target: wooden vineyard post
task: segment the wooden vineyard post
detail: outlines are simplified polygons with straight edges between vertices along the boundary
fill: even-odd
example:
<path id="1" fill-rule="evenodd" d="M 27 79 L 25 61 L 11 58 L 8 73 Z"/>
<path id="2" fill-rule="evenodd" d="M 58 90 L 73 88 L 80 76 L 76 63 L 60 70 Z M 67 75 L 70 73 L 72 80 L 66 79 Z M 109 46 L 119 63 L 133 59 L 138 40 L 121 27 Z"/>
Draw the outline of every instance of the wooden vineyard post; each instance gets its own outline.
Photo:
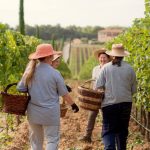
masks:
<path id="1" fill-rule="evenodd" d="M 150 112 L 148 112 L 147 115 L 147 127 L 149 131 L 148 130 L 146 135 L 148 136 L 146 136 L 149 143 L 150 141 Z"/>
<path id="2" fill-rule="evenodd" d="M 143 124 L 145 128 L 147 124 L 147 122 L 146 111 L 144 109 L 143 112 Z M 143 127 L 143 132 L 142 130 L 143 135 L 146 135 L 146 131 Z"/>
<path id="3" fill-rule="evenodd" d="M 138 120 L 138 108 L 135 106 L 134 105 L 135 109 L 135 116 L 136 120 Z M 135 122 L 137 126 L 139 124 L 136 122 Z"/>
<path id="4" fill-rule="evenodd" d="M 140 122 L 142 125 L 143 121 L 142 122 L 143 118 L 142 116 L 143 116 L 142 106 L 141 104 L 140 111 Z M 143 135 L 142 130 L 143 127 L 140 125 L 139 124 L 140 128 L 139 126 L 141 134 Z"/>

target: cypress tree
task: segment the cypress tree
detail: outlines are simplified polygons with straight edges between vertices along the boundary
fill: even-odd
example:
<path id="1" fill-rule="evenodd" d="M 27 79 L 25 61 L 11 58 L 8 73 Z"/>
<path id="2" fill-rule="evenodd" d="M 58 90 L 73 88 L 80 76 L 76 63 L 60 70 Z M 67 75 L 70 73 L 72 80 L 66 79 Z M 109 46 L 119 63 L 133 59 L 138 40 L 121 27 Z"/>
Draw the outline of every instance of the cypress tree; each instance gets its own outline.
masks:
<path id="1" fill-rule="evenodd" d="M 146 17 L 150 17 L 150 0 L 145 0 L 145 13 Z"/>
<path id="2" fill-rule="evenodd" d="M 24 16 L 24 0 L 20 0 L 20 4 L 19 15 L 19 29 L 21 34 L 25 35 L 25 29 Z"/>
<path id="3" fill-rule="evenodd" d="M 36 25 L 36 37 L 39 38 L 40 38 L 40 34 L 39 27 L 40 26 Z"/>

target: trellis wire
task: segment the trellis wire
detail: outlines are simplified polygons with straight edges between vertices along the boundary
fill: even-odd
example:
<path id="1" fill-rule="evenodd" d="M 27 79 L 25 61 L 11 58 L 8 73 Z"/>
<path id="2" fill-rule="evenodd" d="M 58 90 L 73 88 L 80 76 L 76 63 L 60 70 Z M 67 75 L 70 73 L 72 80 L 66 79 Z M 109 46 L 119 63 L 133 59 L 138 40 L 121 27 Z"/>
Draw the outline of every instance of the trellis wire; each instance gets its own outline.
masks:
<path id="1" fill-rule="evenodd" d="M 143 128 L 150 133 L 150 129 L 149 129 L 142 124 L 141 125 L 140 121 L 136 120 L 135 116 L 134 118 L 133 115 L 130 115 L 133 120 L 139 125 Z"/>

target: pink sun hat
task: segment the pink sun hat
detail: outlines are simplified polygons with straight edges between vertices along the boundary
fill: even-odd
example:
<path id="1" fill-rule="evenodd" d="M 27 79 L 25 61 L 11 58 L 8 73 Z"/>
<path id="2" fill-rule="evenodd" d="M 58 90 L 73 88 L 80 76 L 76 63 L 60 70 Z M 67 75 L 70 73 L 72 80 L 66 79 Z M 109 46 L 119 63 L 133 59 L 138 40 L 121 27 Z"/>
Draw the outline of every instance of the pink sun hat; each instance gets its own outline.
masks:
<path id="1" fill-rule="evenodd" d="M 53 55 L 58 54 L 60 53 L 56 51 L 55 51 L 52 46 L 51 44 L 39 44 L 37 47 L 35 52 L 30 54 L 28 58 L 31 59 L 37 59 L 42 58 Z"/>

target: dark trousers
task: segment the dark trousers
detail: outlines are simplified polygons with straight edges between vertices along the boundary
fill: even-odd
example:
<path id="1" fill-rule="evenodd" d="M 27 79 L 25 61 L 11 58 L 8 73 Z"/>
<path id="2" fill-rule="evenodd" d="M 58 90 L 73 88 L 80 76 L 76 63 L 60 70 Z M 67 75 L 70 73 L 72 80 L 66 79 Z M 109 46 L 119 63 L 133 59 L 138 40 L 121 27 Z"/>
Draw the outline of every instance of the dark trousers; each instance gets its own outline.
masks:
<path id="1" fill-rule="evenodd" d="M 108 106 L 102 108 L 103 123 L 102 130 L 102 136 L 105 148 L 103 149 L 108 150 L 116 150 L 116 146 L 117 148 L 117 150 L 126 150 L 126 144 L 128 133 L 128 129 L 132 104 L 131 102 L 125 102 L 121 103 Z"/>

